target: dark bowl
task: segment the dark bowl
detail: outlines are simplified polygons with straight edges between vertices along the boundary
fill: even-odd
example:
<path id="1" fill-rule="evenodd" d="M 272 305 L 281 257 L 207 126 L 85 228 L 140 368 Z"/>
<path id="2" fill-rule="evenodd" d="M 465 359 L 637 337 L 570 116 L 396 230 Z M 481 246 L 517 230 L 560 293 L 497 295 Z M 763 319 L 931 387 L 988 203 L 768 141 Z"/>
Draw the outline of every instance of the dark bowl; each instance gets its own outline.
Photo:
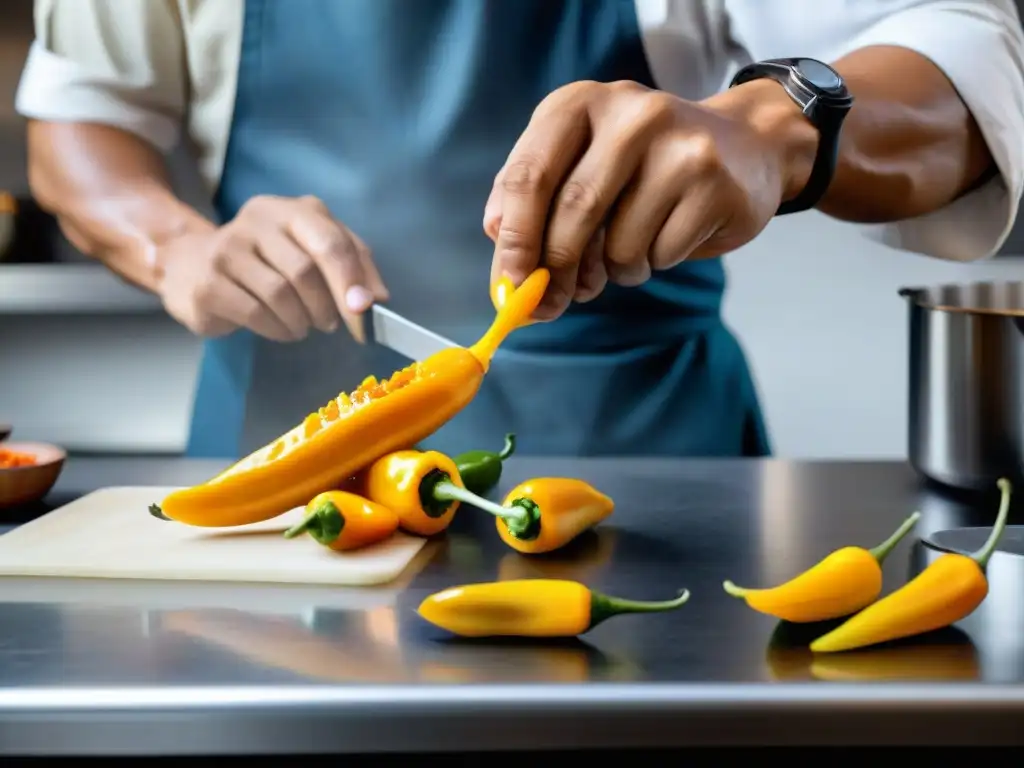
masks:
<path id="1" fill-rule="evenodd" d="M 3 444 L 4 449 L 15 452 L 33 454 L 36 458 L 36 463 L 28 466 L 7 468 L 0 467 L 0 509 L 17 505 L 31 503 L 42 499 L 51 489 L 60 475 L 66 459 L 66 452 L 61 448 L 52 444 L 27 442 L 8 442 Z"/>

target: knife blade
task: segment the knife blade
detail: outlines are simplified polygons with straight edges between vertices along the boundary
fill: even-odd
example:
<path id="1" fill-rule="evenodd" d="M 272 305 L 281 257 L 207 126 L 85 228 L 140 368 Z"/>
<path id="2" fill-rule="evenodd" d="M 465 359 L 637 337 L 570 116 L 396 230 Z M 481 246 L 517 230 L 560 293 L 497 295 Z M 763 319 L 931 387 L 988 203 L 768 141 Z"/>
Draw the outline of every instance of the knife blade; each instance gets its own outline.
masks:
<path id="1" fill-rule="evenodd" d="M 423 327 L 387 308 L 375 303 L 371 309 L 371 322 L 367 323 L 368 341 L 387 347 L 414 361 L 420 361 L 440 351 L 458 346 L 455 342 Z"/>

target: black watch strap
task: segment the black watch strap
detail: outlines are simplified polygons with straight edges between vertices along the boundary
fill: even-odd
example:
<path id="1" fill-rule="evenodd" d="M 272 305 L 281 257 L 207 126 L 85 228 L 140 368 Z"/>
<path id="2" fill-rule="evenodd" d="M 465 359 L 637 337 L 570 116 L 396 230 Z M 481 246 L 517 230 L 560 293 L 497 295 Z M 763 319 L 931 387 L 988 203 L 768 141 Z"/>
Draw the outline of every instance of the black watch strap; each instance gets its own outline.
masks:
<path id="1" fill-rule="evenodd" d="M 792 199 L 781 203 L 776 215 L 783 215 L 812 209 L 822 198 L 831 184 L 838 161 L 839 143 L 842 125 L 853 101 L 840 76 L 831 67 L 817 60 L 804 58 L 762 60 L 742 68 L 731 81 L 730 87 L 759 79 L 775 80 L 798 105 L 806 117 L 818 129 L 819 139 L 815 160 L 805 187 Z"/>

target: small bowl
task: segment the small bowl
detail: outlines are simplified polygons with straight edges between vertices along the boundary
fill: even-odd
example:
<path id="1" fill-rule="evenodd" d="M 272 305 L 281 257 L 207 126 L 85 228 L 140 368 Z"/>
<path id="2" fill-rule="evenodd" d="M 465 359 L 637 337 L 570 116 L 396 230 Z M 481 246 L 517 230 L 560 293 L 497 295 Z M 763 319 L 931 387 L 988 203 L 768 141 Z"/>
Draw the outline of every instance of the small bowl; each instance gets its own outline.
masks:
<path id="1" fill-rule="evenodd" d="M 24 467 L 8 468 L 0 467 L 0 509 L 17 505 L 31 503 L 42 499 L 51 489 L 61 473 L 66 457 L 66 452 L 57 446 L 44 443 L 22 442 L 4 442 L 2 448 L 9 451 L 33 454 L 36 458 L 36 464 Z"/>

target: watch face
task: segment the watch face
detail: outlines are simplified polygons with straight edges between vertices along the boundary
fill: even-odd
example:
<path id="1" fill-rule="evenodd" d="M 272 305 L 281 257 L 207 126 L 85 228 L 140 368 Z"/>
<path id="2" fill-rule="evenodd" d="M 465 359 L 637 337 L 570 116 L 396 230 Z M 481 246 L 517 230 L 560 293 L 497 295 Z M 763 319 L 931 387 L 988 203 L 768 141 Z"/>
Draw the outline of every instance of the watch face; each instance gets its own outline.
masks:
<path id="1" fill-rule="evenodd" d="M 836 91 L 842 89 L 842 82 L 838 75 L 829 67 L 813 59 L 798 59 L 794 64 L 800 75 L 810 82 L 813 86 L 826 91 Z"/>

